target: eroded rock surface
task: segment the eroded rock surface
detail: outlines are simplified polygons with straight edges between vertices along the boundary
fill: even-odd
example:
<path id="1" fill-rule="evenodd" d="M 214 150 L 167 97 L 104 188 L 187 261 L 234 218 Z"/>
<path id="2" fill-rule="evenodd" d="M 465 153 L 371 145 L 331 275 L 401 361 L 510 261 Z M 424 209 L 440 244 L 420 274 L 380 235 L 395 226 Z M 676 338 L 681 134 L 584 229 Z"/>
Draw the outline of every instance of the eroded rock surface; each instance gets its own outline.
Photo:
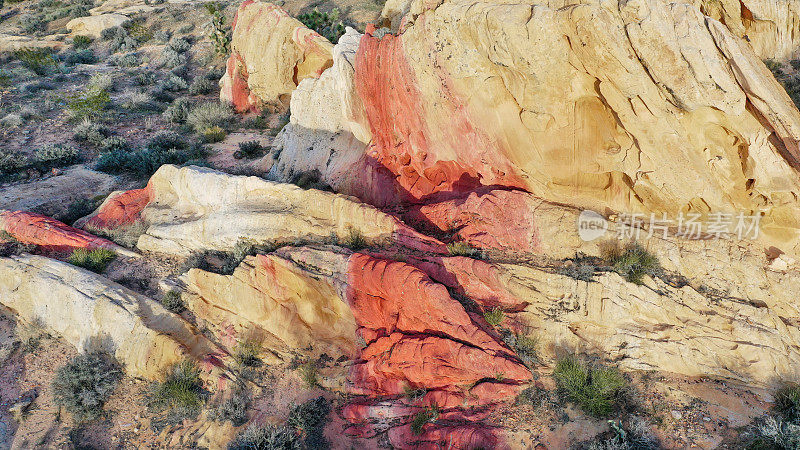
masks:
<path id="1" fill-rule="evenodd" d="M 168 311 L 158 303 L 91 272 L 63 262 L 39 256 L 24 255 L 0 259 L 0 302 L 26 322 L 38 324 L 59 335 L 79 349 L 94 345 L 111 352 L 124 365 L 127 374 L 153 380 L 160 379 L 169 366 L 187 357 L 202 361 L 205 370 L 217 376 L 222 374 L 220 367 L 227 356 L 182 318 Z"/>

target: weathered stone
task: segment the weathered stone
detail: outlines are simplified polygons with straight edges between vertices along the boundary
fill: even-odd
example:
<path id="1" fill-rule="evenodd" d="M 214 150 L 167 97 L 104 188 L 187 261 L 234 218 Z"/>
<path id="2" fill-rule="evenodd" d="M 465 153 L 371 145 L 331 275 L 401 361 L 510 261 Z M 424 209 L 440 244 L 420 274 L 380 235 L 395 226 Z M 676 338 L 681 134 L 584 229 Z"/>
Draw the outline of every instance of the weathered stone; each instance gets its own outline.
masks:
<path id="1" fill-rule="evenodd" d="M 153 380 L 161 378 L 170 365 L 188 357 L 202 362 L 202 368 L 214 379 L 223 373 L 222 366 L 226 355 L 179 316 L 168 311 L 160 304 L 91 272 L 63 262 L 39 256 L 24 255 L 0 259 L 0 303 L 14 312 L 23 321 L 40 324 L 79 349 L 97 345 L 113 354 L 125 368 L 127 374 Z"/>
<path id="2" fill-rule="evenodd" d="M 101 37 L 102 32 L 108 29 L 121 26 L 128 20 L 127 16 L 121 14 L 111 13 L 75 18 L 71 20 L 67 23 L 66 28 L 70 31 L 72 35 L 79 35 L 88 36 L 96 39 Z"/>

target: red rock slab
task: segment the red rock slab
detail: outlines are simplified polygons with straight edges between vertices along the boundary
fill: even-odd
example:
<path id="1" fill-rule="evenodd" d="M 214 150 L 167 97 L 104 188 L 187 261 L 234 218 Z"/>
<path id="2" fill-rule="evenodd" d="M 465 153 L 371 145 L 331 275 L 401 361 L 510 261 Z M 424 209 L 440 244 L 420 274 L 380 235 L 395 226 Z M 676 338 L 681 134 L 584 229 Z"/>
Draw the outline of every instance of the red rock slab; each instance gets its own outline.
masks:
<path id="1" fill-rule="evenodd" d="M 407 263 L 383 259 L 355 252 L 350 258 L 348 264 L 348 300 L 357 323 L 365 329 L 374 330 L 373 334 L 366 332 L 361 335 L 370 342 L 377 336 L 385 336 L 397 332 L 408 334 L 432 334 L 478 348 L 490 354 L 513 354 L 501 341 L 485 332 L 474 323 L 459 302 L 451 297 L 445 286 L 434 282 L 422 271 Z"/>
<path id="2" fill-rule="evenodd" d="M 472 450 L 480 448 L 487 449 L 503 449 L 510 448 L 497 436 L 494 428 L 481 423 L 457 423 L 445 425 L 433 422 L 422 426 L 422 433 L 418 435 L 414 434 L 409 424 L 393 428 L 388 431 L 388 436 L 391 443 L 396 449 L 413 449 L 436 450 L 445 449 Z"/>
<path id="3" fill-rule="evenodd" d="M 106 199 L 98 210 L 86 220 L 81 223 L 79 222 L 82 227 L 89 226 L 100 229 L 111 229 L 132 224 L 140 219 L 142 210 L 147 206 L 151 199 L 151 190 L 148 185 L 147 188 L 131 190 L 115 194 Z"/>
<path id="4" fill-rule="evenodd" d="M 353 393 L 364 395 L 395 395 L 403 393 L 408 386 L 417 386 L 429 389 L 453 389 L 458 386 L 468 389 L 482 380 L 502 377 L 506 383 L 523 383 L 531 380 L 531 374 L 523 364 L 508 357 L 498 355 L 449 339 L 442 338 L 434 335 L 408 335 L 400 333 L 394 333 L 380 338 L 363 349 L 361 356 L 362 361 L 354 365 L 351 371 L 350 378 Z M 502 401 L 502 391 L 497 391 L 497 401 Z"/>
<path id="5" fill-rule="evenodd" d="M 507 159 L 503 150 L 495 147 L 497 140 L 475 125 L 461 96 L 453 87 L 450 75 L 443 72 L 438 74 L 442 95 L 437 97 L 439 105 L 436 110 L 429 110 L 418 84 L 416 75 L 406 58 L 401 37 L 388 34 L 380 38 L 371 36 L 376 27 L 370 24 L 360 42 L 356 57 L 354 78 L 356 90 L 363 103 L 374 141 L 366 153 L 394 175 L 400 187 L 416 200 L 421 201 L 437 193 L 468 192 L 484 185 L 492 185 L 521 187 L 525 184 L 515 173 L 513 166 Z M 434 67 L 442 67 L 431 61 Z"/>
<path id="6" fill-rule="evenodd" d="M 260 101 L 257 96 L 251 93 L 248 83 L 248 72 L 245 64 L 238 52 L 233 51 L 226 63 L 226 70 L 223 77 L 228 79 L 222 86 L 221 97 L 230 100 L 235 110 L 241 113 L 258 111 Z"/>
<path id="7" fill-rule="evenodd" d="M 67 250 L 79 248 L 105 248 L 125 254 L 133 253 L 107 240 L 93 235 L 82 230 L 76 229 L 49 217 L 33 213 L 21 211 L 0 211 L 0 230 L 4 231 L 22 243 L 37 245 L 52 250 Z"/>
<path id="8" fill-rule="evenodd" d="M 534 213 L 530 206 L 531 194 L 516 190 L 494 189 L 480 189 L 461 197 L 433 203 L 412 206 L 403 218 L 409 223 L 418 224 L 424 228 L 432 228 L 439 232 L 455 232 L 455 240 L 464 241 L 477 248 L 488 248 L 537 253 L 541 252 L 541 241 Z"/>

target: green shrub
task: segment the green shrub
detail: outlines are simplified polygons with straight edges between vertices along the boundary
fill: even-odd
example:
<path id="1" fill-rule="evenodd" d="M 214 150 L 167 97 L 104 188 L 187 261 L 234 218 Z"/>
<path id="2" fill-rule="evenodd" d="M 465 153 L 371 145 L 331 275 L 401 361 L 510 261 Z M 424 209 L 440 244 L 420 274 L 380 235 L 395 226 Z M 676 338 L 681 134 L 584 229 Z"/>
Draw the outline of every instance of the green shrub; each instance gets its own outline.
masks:
<path id="1" fill-rule="evenodd" d="M 14 55 L 22 64 L 25 67 L 37 75 L 42 76 L 46 74 L 57 67 L 57 62 L 49 49 L 39 48 L 25 48 L 14 51 Z"/>
<path id="2" fill-rule="evenodd" d="M 168 310 L 174 313 L 179 314 L 186 309 L 182 299 L 181 291 L 173 290 L 167 292 L 163 295 L 161 303 Z"/>
<path id="3" fill-rule="evenodd" d="M 615 270 L 628 281 L 637 284 L 642 284 L 642 280 L 645 275 L 656 277 L 661 273 L 661 268 L 659 263 L 657 257 L 645 249 L 637 243 L 629 243 L 621 248 L 615 240 L 601 247 L 602 252 L 604 257 Z"/>
<path id="4" fill-rule="evenodd" d="M 98 419 L 103 413 L 103 405 L 112 393 L 123 375 L 117 363 L 109 356 L 98 352 L 91 352 L 78 355 L 73 358 L 66 364 L 58 369 L 52 384 L 55 403 L 73 414 L 78 421 Z"/>
<path id="5" fill-rule="evenodd" d="M 23 118 L 18 114 L 8 114 L 0 119 L 0 127 L 7 128 L 17 128 L 21 126 L 24 122 Z"/>
<path id="6" fill-rule="evenodd" d="M 226 24 L 223 8 L 220 4 L 213 2 L 209 2 L 204 4 L 206 11 L 211 17 L 211 30 L 208 38 L 213 42 L 216 54 L 226 55 L 230 54 L 231 30 Z"/>
<path id="7" fill-rule="evenodd" d="M 189 146 L 187 143 L 185 146 L 168 148 L 153 145 L 136 151 L 113 151 L 102 154 L 95 165 L 96 170 L 113 174 L 128 173 L 143 177 L 149 177 L 160 167 L 165 164 L 173 164 L 180 165 L 192 160 L 200 159 L 206 156 L 206 150 L 200 145 Z"/>
<path id="8" fill-rule="evenodd" d="M 451 256 L 463 256 L 472 258 L 477 259 L 485 259 L 485 254 L 483 250 L 474 247 L 468 243 L 463 241 L 453 242 L 447 244 L 448 251 Z"/>
<path id="9" fill-rule="evenodd" d="M 152 31 L 143 24 L 141 20 L 133 20 L 126 22 L 122 27 L 127 31 L 128 35 L 138 43 L 143 43 L 148 41 L 152 39 L 153 35 Z"/>
<path id="10" fill-rule="evenodd" d="M 101 152 L 126 151 L 130 149 L 130 144 L 123 138 L 116 136 L 112 136 L 107 138 L 103 139 L 98 147 Z"/>
<path id="11" fill-rule="evenodd" d="M 255 367 L 261 363 L 260 356 L 262 349 L 262 343 L 257 339 L 250 337 L 237 343 L 233 356 L 237 363 L 241 366 Z"/>
<path id="12" fill-rule="evenodd" d="M 163 80 L 160 87 L 165 90 L 175 92 L 183 91 L 187 89 L 188 85 L 186 81 L 182 78 L 176 75 L 170 75 L 164 80 Z"/>
<path id="13" fill-rule="evenodd" d="M 292 430 L 285 426 L 275 426 L 270 424 L 260 425 L 253 424 L 235 438 L 228 446 L 228 450 L 300 450 L 301 446 L 297 434 Z"/>
<path id="14" fill-rule="evenodd" d="M 170 40 L 167 46 L 167 48 L 172 50 L 177 53 L 184 53 L 191 49 L 191 43 L 185 38 L 177 37 Z"/>
<path id="15" fill-rule="evenodd" d="M 148 400 L 148 407 L 152 410 L 159 413 L 167 413 L 169 423 L 176 423 L 181 421 L 185 418 L 193 418 L 199 413 L 203 402 L 202 384 L 200 378 L 200 371 L 195 363 L 187 359 L 174 365 L 169 369 L 163 382 L 155 384 L 151 390 Z"/>
<path id="16" fill-rule="evenodd" d="M 307 387 L 312 388 L 318 385 L 318 372 L 316 363 L 313 361 L 309 361 L 305 363 L 298 366 L 298 370 L 300 377 Z"/>
<path id="17" fill-rule="evenodd" d="M 791 423 L 800 424 L 800 385 L 794 384 L 789 384 L 784 386 L 776 392 L 774 408 L 777 414 L 784 420 Z"/>
<path id="18" fill-rule="evenodd" d="M 34 154 L 34 161 L 42 169 L 67 165 L 74 163 L 78 160 L 78 151 L 73 147 L 62 144 L 49 144 L 36 150 Z"/>
<path id="19" fill-rule="evenodd" d="M 290 411 L 287 421 L 288 426 L 302 437 L 305 448 L 312 449 L 330 448 L 330 444 L 326 440 L 323 433 L 326 422 L 330 413 L 330 403 L 323 397 L 318 397 L 300 405 L 294 405 Z"/>
<path id="20" fill-rule="evenodd" d="M 490 310 L 484 311 L 484 317 L 488 324 L 494 327 L 500 325 L 505 317 L 505 313 L 501 307 L 497 307 Z"/>
<path id="21" fill-rule="evenodd" d="M 25 14 L 20 17 L 19 24 L 20 26 L 26 34 L 32 34 L 44 30 L 47 24 L 42 16 L 37 14 Z"/>
<path id="22" fill-rule="evenodd" d="M 183 66 L 188 62 L 188 58 L 185 54 L 179 53 L 172 49 L 168 47 L 164 49 L 164 50 L 159 61 L 159 67 L 170 69 Z"/>
<path id="23" fill-rule="evenodd" d="M 73 37 L 73 46 L 77 49 L 84 49 L 89 47 L 94 39 L 88 36 L 78 35 Z"/>
<path id="24" fill-rule="evenodd" d="M 336 44 L 341 36 L 345 33 L 345 27 L 343 23 L 339 18 L 339 10 L 335 7 L 331 13 L 320 12 L 316 7 L 312 12 L 299 15 L 298 20 L 311 29 L 315 31 L 330 41 L 331 43 Z"/>
<path id="25" fill-rule="evenodd" d="M 67 102 L 67 113 L 69 118 L 73 120 L 81 120 L 85 118 L 99 118 L 111 102 L 110 95 L 106 90 L 100 89 L 90 89 L 82 93 L 69 96 Z"/>
<path id="26" fill-rule="evenodd" d="M 210 93 L 218 89 L 218 85 L 214 81 L 209 79 L 205 77 L 196 77 L 193 81 L 189 88 L 189 93 L 192 95 L 205 95 Z"/>
<path id="27" fill-rule="evenodd" d="M 772 417 L 766 417 L 762 422 L 757 425 L 754 435 L 750 440 L 746 448 L 749 450 L 795 450 L 800 449 L 800 424 L 785 422 L 779 419 Z"/>
<path id="28" fill-rule="evenodd" d="M 86 142 L 93 145 L 98 146 L 109 136 L 110 132 L 105 126 L 94 123 L 88 118 L 84 118 L 80 123 L 73 128 L 73 139 L 80 142 Z"/>
<path id="29" fill-rule="evenodd" d="M 106 268 L 117 256 L 115 252 L 107 249 L 99 248 L 90 250 L 83 248 L 77 248 L 72 253 L 68 259 L 68 262 L 76 266 L 84 268 L 96 273 L 102 273 Z"/>
<path id="30" fill-rule="evenodd" d="M 166 109 L 161 116 L 168 122 L 181 124 L 186 122 L 191 104 L 191 100 L 187 97 L 181 97 L 174 100 Z"/>
<path id="31" fill-rule="evenodd" d="M 434 422 L 438 419 L 439 413 L 436 408 L 426 408 L 413 416 L 411 424 L 411 430 L 413 434 L 417 435 L 421 435 L 424 430 L 424 425 Z"/>
<path id="32" fill-rule="evenodd" d="M 566 399 L 575 403 L 588 414 L 598 417 L 604 417 L 609 415 L 618 407 L 624 390 L 627 384 L 626 380 L 618 370 L 612 368 L 596 367 L 591 367 L 587 364 L 571 357 L 566 357 L 558 361 L 553 373 L 559 393 Z"/>
<path id="33" fill-rule="evenodd" d="M 68 66 L 73 66 L 77 64 L 93 64 L 97 62 L 97 58 L 94 53 L 91 49 L 82 49 L 74 51 L 70 50 L 65 51 L 59 58 Z"/>
<path id="34" fill-rule="evenodd" d="M 203 129 L 201 132 L 204 142 L 209 143 L 215 143 L 223 141 L 227 135 L 227 132 L 222 128 L 218 126 L 213 126 Z"/>
<path id="35" fill-rule="evenodd" d="M 247 414 L 251 401 L 251 397 L 249 391 L 243 383 L 236 383 L 234 387 L 213 410 L 211 415 L 214 420 L 220 422 L 230 421 L 235 426 L 240 426 L 247 422 Z"/>
<path id="36" fill-rule="evenodd" d="M 366 248 L 368 244 L 367 240 L 359 229 L 349 226 L 347 230 L 347 233 L 343 240 L 339 243 L 343 246 L 355 251 L 360 250 Z"/>
<path id="37" fill-rule="evenodd" d="M 138 54 L 134 52 L 128 52 L 121 54 L 115 54 L 108 58 L 107 62 L 111 65 L 124 68 L 130 68 L 139 66 L 142 62 Z"/>
<path id="38" fill-rule="evenodd" d="M 196 132 L 200 133 L 211 127 L 217 127 L 225 129 L 231 126 L 235 118 L 234 114 L 230 106 L 217 102 L 208 102 L 192 107 L 187 116 L 187 122 Z"/>
<path id="39" fill-rule="evenodd" d="M 102 39 L 109 40 L 109 51 L 112 53 L 126 53 L 135 51 L 139 44 L 135 38 L 131 37 L 126 29 L 122 27 L 115 27 L 103 31 L 101 35 Z"/>
<path id="40" fill-rule="evenodd" d="M 265 148 L 257 141 L 249 141 L 245 142 L 238 143 L 239 150 L 234 153 L 234 157 L 238 159 L 245 158 L 252 159 L 263 155 Z"/>
<path id="41" fill-rule="evenodd" d="M 20 171 L 22 169 L 28 165 L 27 159 L 22 155 L 18 153 L 9 151 L 0 150 L 0 175 L 6 175 Z"/>

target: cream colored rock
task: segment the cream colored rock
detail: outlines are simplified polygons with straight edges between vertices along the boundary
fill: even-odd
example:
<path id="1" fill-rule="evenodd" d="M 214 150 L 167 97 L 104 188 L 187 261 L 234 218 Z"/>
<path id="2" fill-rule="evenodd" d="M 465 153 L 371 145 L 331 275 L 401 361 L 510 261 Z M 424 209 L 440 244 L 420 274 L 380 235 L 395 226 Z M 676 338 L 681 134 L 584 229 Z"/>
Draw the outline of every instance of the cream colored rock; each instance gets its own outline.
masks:
<path id="1" fill-rule="evenodd" d="M 64 43 L 53 39 L 51 36 L 41 39 L 36 39 L 29 36 L 23 36 L 0 33 L 0 52 L 11 52 L 25 48 L 43 48 L 58 49 L 64 46 Z"/>
<path id="2" fill-rule="evenodd" d="M 148 4 L 144 1 L 140 0 L 107 0 L 100 5 L 89 10 L 91 15 L 96 16 L 104 14 L 113 13 L 129 16 L 135 14 L 142 14 L 151 13 L 157 10 L 157 8 Z"/>
<path id="3" fill-rule="evenodd" d="M 308 78 L 302 81 L 292 93 L 290 122 L 276 138 L 275 147 L 280 159 L 271 167 L 270 178 L 286 181 L 298 173 L 315 170 L 319 171 L 325 179 L 335 182 L 332 187 L 338 192 L 358 193 L 358 187 L 349 184 L 363 179 L 363 173 L 356 173 L 363 164 L 367 145 L 371 139 L 371 132 L 365 125 L 364 108 L 354 86 L 354 59 L 362 34 L 348 27 L 345 34 L 340 38 L 333 50 L 333 65 L 318 78 Z"/>
<path id="4" fill-rule="evenodd" d="M 269 103 L 287 99 L 299 82 L 308 77 L 318 77 L 322 71 L 331 66 L 332 44 L 278 7 L 268 2 L 243 2 L 238 11 L 234 23 L 231 44 L 231 55 L 225 75 L 221 81 L 221 98 L 233 104 L 242 111 L 250 106 L 248 99 L 251 95 L 262 102 Z"/>
<path id="5" fill-rule="evenodd" d="M 167 310 L 158 303 L 91 272 L 66 263 L 39 256 L 24 255 L 0 259 L 0 303 L 14 312 L 23 321 L 42 325 L 79 349 L 97 345 L 112 352 L 125 368 L 127 374 L 152 380 L 159 379 L 170 365 L 189 357 L 205 363 L 204 368 L 219 375 L 220 369 L 214 367 L 214 362 L 220 363 L 225 360 L 224 354 L 183 319 Z"/>
<path id="6" fill-rule="evenodd" d="M 165 164 L 149 180 L 150 201 L 140 215 L 149 228 L 139 239 L 137 247 L 142 250 L 184 255 L 203 250 L 231 251 L 241 241 L 260 243 L 323 242 L 332 239 L 346 241 L 355 231 L 371 242 L 392 241 L 408 247 L 432 251 L 443 251 L 443 244 L 414 231 L 396 219 L 371 206 L 359 202 L 354 198 L 312 189 L 304 190 L 294 185 L 271 182 L 255 177 L 235 176 L 195 166 L 180 168 Z"/>
<path id="7" fill-rule="evenodd" d="M 309 273 L 289 261 L 273 255 L 248 256 L 230 277 L 192 268 L 183 278 L 188 287 L 187 305 L 198 319 L 202 320 L 223 337 L 222 343 L 233 350 L 237 342 L 246 338 L 258 340 L 274 356 L 286 358 L 298 351 L 317 357 L 324 353 L 336 359 L 342 356 L 353 358 L 357 348 L 355 340 L 357 326 L 347 303 L 329 282 L 313 278 Z M 347 265 L 345 256 L 338 265 Z"/>
<path id="8" fill-rule="evenodd" d="M 65 27 L 70 31 L 72 35 L 79 35 L 88 36 L 96 39 L 101 37 L 102 32 L 108 29 L 120 26 L 128 20 L 127 16 L 121 14 L 111 13 L 103 14 L 77 18 L 70 20 Z"/>

